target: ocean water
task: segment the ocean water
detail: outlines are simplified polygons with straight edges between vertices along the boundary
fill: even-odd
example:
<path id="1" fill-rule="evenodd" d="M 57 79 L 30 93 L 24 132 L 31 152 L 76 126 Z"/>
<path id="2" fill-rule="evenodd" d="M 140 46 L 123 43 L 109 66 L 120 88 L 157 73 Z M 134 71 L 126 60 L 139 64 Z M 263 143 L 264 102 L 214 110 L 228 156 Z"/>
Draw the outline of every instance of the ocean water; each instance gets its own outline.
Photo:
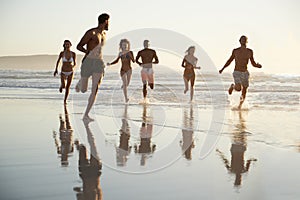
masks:
<path id="1" fill-rule="evenodd" d="M 142 86 L 140 78 L 140 68 L 134 68 L 132 80 L 128 89 L 130 98 L 129 105 L 125 105 L 120 80 L 118 67 L 107 68 L 105 76 L 99 89 L 98 97 L 91 113 L 95 121 L 86 123 L 82 118 L 89 94 L 76 93 L 74 88 L 79 78 L 79 70 L 75 73 L 67 106 L 63 107 L 64 94 L 59 93 L 60 79 L 53 76 L 53 71 L 37 70 L 0 70 L 0 99 L 2 103 L 2 116 L 5 123 L 1 126 L 1 164 L 2 192 L 0 196 L 6 199 L 60 199 L 64 196 L 73 199 L 80 196 L 85 188 L 88 192 L 100 188 L 105 199 L 135 199 L 140 196 L 144 199 L 175 199 L 179 198 L 202 199 L 296 199 L 299 195 L 299 173 L 298 173 L 300 145 L 299 130 L 299 118 L 300 75 L 276 75 L 260 73 L 252 73 L 247 98 L 243 109 L 238 111 L 234 109 L 240 94 L 236 92 L 229 96 L 226 91 L 233 80 L 230 72 L 220 75 L 216 73 L 197 71 L 194 102 L 190 103 L 188 94 L 183 94 L 184 86 L 181 70 L 158 66 L 155 70 L 155 89 L 149 92 L 149 103 L 141 105 L 142 95 Z M 81 171 L 79 149 L 75 150 L 77 143 L 86 146 L 88 153 L 101 161 L 102 166 L 101 175 L 97 170 L 94 179 L 86 179 Z M 178 188 L 180 192 L 170 192 Z M 59 154 L 58 147 L 64 150 Z M 96 168 L 90 167 L 91 173 Z M 206 155 L 201 157 L 203 150 Z M 93 184 L 86 184 L 94 180 Z"/>
<path id="2" fill-rule="evenodd" d="M 252 73 L 250 77 L 250 83 L 245 104 L 247 108 L 260 109 L 299 110 L 300 85 L 300 75 L 280 75 L 260 73 Z M 53 78 L 52 71 L 38 70 L 8 70 L 0 69 L 0 98 L 59 99 L 63 99 L 63 95 L 58 92 L 60 84 L 59 76 Z M 204 72 L 198 70 L 195 84 L 194 103 L 201 107 L 209 107 L 213 106 L 230 107 L 233 101 L 237 101 L 239 94 L 234 92 L 232 97 L 227 94 L 227 89 L 233 81 L 231 73 L 225 73 L 221 75 L 211 72 Z M 149 101 L 154 104 L 162 104 L 166 106 L 179 106 L 177 105 L 188 103 L 189 99 L 189 92 L 183 95 L 184 85 L 182 75 L 182 71 L 177 69 L 176 70 L 162 66 L 155 67 L 155 88 L 152 92 L 149 88 L 148 91 Z M 123 92 L 121 88 L 122 82 L 119 75 L 119 71 L 118 67 L 111 67 L 106 69 L 106 72 L 99 90 L 99 93 L 96 104 L 123 104 L 124 100 L 123 96 Z M 142 98 L 142 85 L 140 77 L 140 68 L 134 68 L 131 82 L 128 88 L 128 92 L 131 104 L 138 104 Z M 80 76 L 80 72 L 77 71 L 72 82 L 69 100 L 75 100 L 79 104 L 85 104 L 88 94 L 80 94 L 76 93 L 74 88 Z"/>

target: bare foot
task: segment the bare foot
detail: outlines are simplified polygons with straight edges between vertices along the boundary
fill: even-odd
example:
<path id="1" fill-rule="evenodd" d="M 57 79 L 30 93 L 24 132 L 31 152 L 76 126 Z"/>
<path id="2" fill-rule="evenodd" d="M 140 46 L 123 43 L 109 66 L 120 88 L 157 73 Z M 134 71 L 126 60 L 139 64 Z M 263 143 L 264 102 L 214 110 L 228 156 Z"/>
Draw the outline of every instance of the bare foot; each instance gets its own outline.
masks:
<path id="1" fill-rule="evenodd" d="M 94 121 L 94 119 L 89 117 L 88 115 L 84 115 L 83 120 L 84 121 L 89 122 Z"/>
<path id="2" fill-rule="evenodd" d="M 189 89 L 185 89 L 184 92 L 185 95 L 186 93 L 188 90 Z"/>
<path id="3" fill-rule="evenodd" d="M 242 103 L 243 105 L 244 99 L 242 95 L 240 98 L 240 103 L 238 107 L 238 109 L 241 109 L 242 107 Z"/>
<path id="4" fill-rule="evenodd" d="M 233 91 L 234 87 L 234 84 L 231 84 L 230 88 L 228 90 L 229 95 L 231 95 Z"/>
<path id="5" fill-rule="evenodd" d="M 59 92 L 62 93 L 63 87 L 61 86 L 60 85 Z"/>

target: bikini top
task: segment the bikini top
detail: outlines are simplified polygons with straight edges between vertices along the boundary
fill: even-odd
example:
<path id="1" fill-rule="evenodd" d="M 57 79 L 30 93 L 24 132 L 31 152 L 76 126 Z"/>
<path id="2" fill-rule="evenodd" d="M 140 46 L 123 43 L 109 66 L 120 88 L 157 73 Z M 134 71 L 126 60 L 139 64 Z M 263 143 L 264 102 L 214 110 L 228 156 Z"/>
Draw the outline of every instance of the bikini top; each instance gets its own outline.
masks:
<path id="1" fill-rule="evenodd" d="M 130 56 L 128 51 L 127 53 L 123 54 L 125 53 L 120 53 L 120 58 L 123 59 L 130 59 Z"/>
<path id="2" fill-rule="evenodd" d="M 74 62 L 74 60 L 72 56 L 72 54 L 71 52 L 71 57 L 68 59 L 66 58 L 65 53 L 64 51 L 64 56 L 62 58 L 62 62 Z"/>

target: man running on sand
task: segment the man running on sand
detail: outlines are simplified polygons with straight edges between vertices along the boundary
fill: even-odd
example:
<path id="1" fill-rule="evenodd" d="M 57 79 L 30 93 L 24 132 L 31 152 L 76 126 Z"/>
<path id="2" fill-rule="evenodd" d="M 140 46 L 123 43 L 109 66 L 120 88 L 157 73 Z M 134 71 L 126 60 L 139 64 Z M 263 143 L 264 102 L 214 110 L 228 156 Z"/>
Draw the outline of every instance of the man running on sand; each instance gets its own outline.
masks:
<path id="1" fill-rule="evenodd" d="M 158 58 L 156 54 L 155 50 L 149 48 L 149 40 L 144 40 L 144 49 L 138 52 L 137 56 L 136 57 L 136 63 L 138 63 L 142 68 L 141 72 L 141 76 L 143 84 L 143 95 L 144 99 L 146 99 L 147 93 L 147 83 L 152 90 L 154 87 L 154 74 L 152 66 L 154 64 L 158 64 L 159 62 Z M 142 62 L 143 63 L 139 62 L 139 59 L 141 56 Z M 153 60 L 154 58 L 154 62 Z"/>
<path id="2" fill-rule="evenodd" d="M 254 61 L 253 52 L 250 48 L 246 48 L 247 41 L 247 37 L 245 36 L 241 36 L 239 41 L 241 45 L 241 47 L 234 49 L 231 56 L 225 64 L 224 67 L 218 72 L 221 74 L 225 68 L 229 66 L 234 59 L 235 61 L 235 68 L 233 73 L 234 83 L 233 85 L 232 83 L 228 91 L 231 96 L 233 90 L 240 91 L 242 90 L 242 94 L 240 98 L 240 103 L 238 108 L 240 109 L 246 97 L 247 89 L 249 85 L 249 73 L 247 69 L 247 65 L 250 59 L 252 65 L 257 68 L 261 68 L 263 66 Z"/>
<path id="3" fill-rule="evenodd" d="M 76 91 L 86 92 L 88 87 L 88 80 L 91 75 L 92 77 L 92 86 L 91 93 L 89 97 L 87 106 L 84 115 L 83 120 L 93 120 L 88 115 L 93 104 L 94 104 L 99 86 L 103 77 L 105 65 L 102 56 L 102 46 L 104 45 L 105 37 L 105 33 L 104 31 L 108 30 L 109 22 L 109 15 L 103 12 L 98 18 L 98 26 L 87 31 L 82 38 L 77 46 L 77 49 L 85 54 L 82 62 L 81 69 L 81 78 L 76 87 Z M 86 48 L 84 47 L 86 44 Z"/>

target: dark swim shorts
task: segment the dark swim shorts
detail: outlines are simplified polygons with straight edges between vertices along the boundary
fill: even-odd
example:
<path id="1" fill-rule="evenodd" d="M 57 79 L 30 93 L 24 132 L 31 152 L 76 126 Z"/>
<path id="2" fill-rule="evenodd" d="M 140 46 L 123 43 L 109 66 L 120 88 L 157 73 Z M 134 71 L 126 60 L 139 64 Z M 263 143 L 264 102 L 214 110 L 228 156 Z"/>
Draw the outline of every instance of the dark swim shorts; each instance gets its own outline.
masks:
<path id="1" fill-rule="evenodd" d="M 89 77 L 94 73 L 104 73 L 104 71 L 105 65 L 103 60 L 99 59 L 95 59 L 86 57 L 83 61 L 81 67 L 81 76 L 84 77 Z"/>

